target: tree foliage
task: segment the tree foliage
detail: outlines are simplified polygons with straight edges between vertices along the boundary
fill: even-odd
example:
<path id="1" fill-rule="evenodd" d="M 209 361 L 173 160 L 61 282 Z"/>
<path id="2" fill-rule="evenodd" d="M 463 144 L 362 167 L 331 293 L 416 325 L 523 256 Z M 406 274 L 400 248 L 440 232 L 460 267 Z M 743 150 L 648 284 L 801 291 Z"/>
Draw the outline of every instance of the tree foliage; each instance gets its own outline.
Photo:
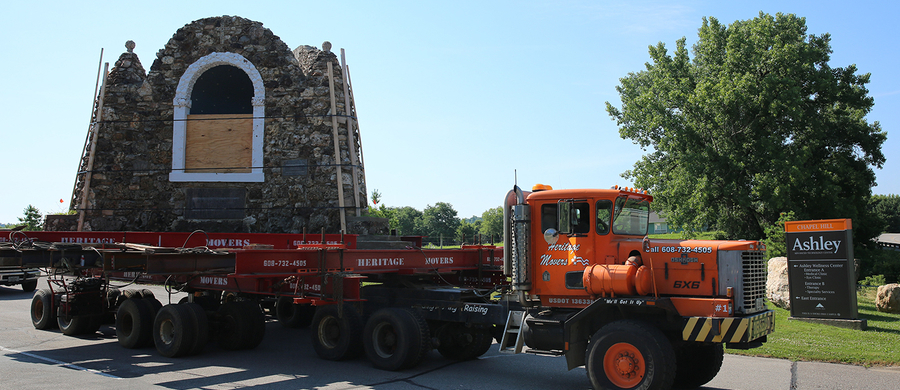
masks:
<path id="1" fill-rule="evenodd" d="M 433 238 L 443 237 L 448 238 L 456 237 L 456 231 L 460 224 L 460 220 L 457 216 L 457 212 L 449 203 L 441 202 L 437 202 L 434 206 L 428 205 L 423 212 L 423 220 L 427 235 Z"/>
<path id="2" fill-rule="evenodd" d="M 882 227 L 881 232 L 896 233 L 900 233 L 900 196 L 894 194 L 889 195 L 873 195 L 869 204 L 869 209 L 882 220 Z"/>
<path id="3" fill-rule="evenodd" d="M 423 213 L 415 208 L 408 206 L 397 208 L 394 214 L 394 218 L 391 223 L 393 228 L 395 228 L 402 235 L 425 235 Z"/>
<path id="4" fill-rule="evenodd" d="M 475 239 L 482 225 L 482 220 L 475 220 L 474 222 L 470 222 L 462 220 L 457 229 L 456 233 L 455 240 L 461 243 L 474 243 L 477 241 Z"/>
<path id="5" fill-rule="evenodd" d="M 22 230 L 29 231 L 39 231 L 43 229 L 43 224 L 42 215 L 38 209 L 32 205 L 28 205 L 23 211 L 25 216 L 17 218 L 20 222 L 25 224 L 27 226 Z"/>
<path id="6" fill-rule="evenodd" d="M 498 207 L 486 210 L 482 215 L 482 222 L 480 230 L 481 234 L 488 237 L 495 237 L 502 240 L 503 226 L 503 212 L 502 207 Z"/>
<path id="7" fill-rule="evenodd" d="M 865 117 L 875 104 L 866 87 L 870 74 L 857 74 L 856 66 L 830 67 L 830 34 L 807 35 L 805 19 L 792 14 L 760 15 L 756 18 L 724 26 L 714 18 L 704 18 L 691 59 L 684 38 L 678 40 L 673 55 L 669 55 L 663 42 L 649 48 L 651 60 L 643 71 L 628 74 L 617 88 L 621 99 L 621 109 L 607 102 L 607 111 L 618 124 L 621 136 L 650 151 L 622 176 L 633 179 L 636 186 L 650 189 L 670 224 L 694 231 L 705 224 L 723 231 L 731 238 L 763 238 L 765 227 L 775 223 L 782 212 L 793 211 L 798 219 L 853 218 L 857 243 L 865 243 L 877 233 L 866 223 L 872 219 L 867 207 L 875 177 L 872 167 L 881 168 L 885 160 L 880 147 L 887 137 L 878 122 L 868 123 Z"/>

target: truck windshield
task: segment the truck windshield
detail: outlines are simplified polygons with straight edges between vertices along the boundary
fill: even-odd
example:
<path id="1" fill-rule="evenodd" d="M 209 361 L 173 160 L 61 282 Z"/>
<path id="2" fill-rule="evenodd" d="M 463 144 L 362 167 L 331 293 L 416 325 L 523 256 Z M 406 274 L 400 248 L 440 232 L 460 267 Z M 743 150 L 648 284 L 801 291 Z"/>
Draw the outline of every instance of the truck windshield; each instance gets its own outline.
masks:
<path id="1" fill-rule="evenodd" d="M 646 200 L 631 199 L 624 197 L 620 197 L 616 199 L 613 226 L 613 233 L 627 235 L 646 235 L 648 226 L 649 210 L 649 204 Z"/>

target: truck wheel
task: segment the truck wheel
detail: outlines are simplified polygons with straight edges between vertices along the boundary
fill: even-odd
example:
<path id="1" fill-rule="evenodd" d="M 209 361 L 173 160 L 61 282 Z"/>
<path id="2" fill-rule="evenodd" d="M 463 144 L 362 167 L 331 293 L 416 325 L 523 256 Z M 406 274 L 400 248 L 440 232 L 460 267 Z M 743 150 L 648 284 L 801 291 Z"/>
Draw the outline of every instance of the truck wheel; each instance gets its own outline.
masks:
<path id="1" fill-rule="evenodd" d="M 57 323 L 63 334 L 71 336 L 92 333 L 96 332 L 99 329 L 100 323 L 96 315 L 89 315 L 67 316 L 69 317 L 57 315 Z"/>
<path id="2" fill-rule="evenodd" d="M 412 368 L 418 364 L 429 348 L 430 331 L 424 319 L 416 313 L 409 310 L 396 308 L 386 308 L 378 311 L 369 318 L 363 334 L 365 353 L 375 368 L 392 371 L 407 368 Z"/>
<path id="3" fill-rule="evenodd" d="M 38 282 L 37 278 L 33 280 L 27 280 L 21 285 L 24 292 L 32 292 L 36 289 Z"/>
<path id="4" fill-rule="evenodd" d="M 140 299 L 128 299 L 118 308 L 116 316 L 116 334 L 119 344 L 124 347 L 131 349 L 149 346 L 152 342 L 154 318 L 154 313 L 150 303 L 146 300 Z"/>
<path id="5" fill-rule="evenodd" d="M 585 365 L 588 377 L 595 389 L 667 389 L 671 387 L 675 376 L 675 353 L 668 339 L 656 328 L 640 321 L 623 320 L 611 323 L 603 327 L 594 334 L 587 348 Z"/>
<path id="6" fill-rule="evenodd" d="M 343 316 L 339 316 L 337 304 L 317 307 L 312 323 L 313 328 L 311 334 L 314 349 L 319 357 L 326 360 L 344 360 L 360 356 L 363 348 L 361 334 L 363 330 L 363 325 L 359 315 L 354 307 L 350 305 L 343 305 Z"/>
<path id="7" fill-rule="evenodd" d="M 450 323 L 445 325 L 438 331 L 439 345 L 437 349 L 440 354 L 446 358 L 454 360 L 468 360 L 476 358 L 482 355 L 488 351 L 493 341 L 493 337 L 488 330 L 482 328 L 468 327 L 461 323 Z"/>
<path id="8" fill-rule="evenodd" d="M 138 290 L 130 289 L 126 289 L 124 290 L 120 290 L 120 292 L 117 296 L 117 305 L 123 304 L 125 300 L 130 299 L 141 299 L 141 296 Z"/>
<path id="9" fill-rule="evenodd" d="M 140 289 L 142 290 L 137 290 L 137 294 L 139 295 L 141 299 L 150 299 L 155 298 L 155 297 L 152 291 L 148 289 Z"/>
<path id="10" fill-rule="evenodd" d="M 185 305 L 189 314 L 193 321 L 194 344 L 188 354 L 190 355 L 194 355 L 202 353 L 210 339 L 210 331 L 209 320 L 205 310 L 202 306 L 196 303 L 190 303 Z"/>
<path id="11" fill-rule="evenodd" d="M 723 362 L 724 354 L 724 349 L 722 344 L 710 344 L 708 345 L 692 343 L 683 345 L 676 350 L 676 372 L 673 386 L 676 388 L 687 389 L 691 389 L 699 387 L 709 382 L 716 376 L 720 369 Z"/>
<path id="12" fill-rule="evenodd" d="M 195 319 L 195 315 L 189 304 L 175 305 L 169 304 L 161 308 L 154 321 L 153 328 L 153 336 L 155 347 L 160 354 L 166 357 L 175 357 L 187 355 L 193 352 L 197 341 L 200 337 L 199 326 Z"/>
<path id="13" fill-rule="evenodd" d="M 309 326 L 315 313 L 315 307 L 310 305 L 304 305 L 294 304 L 292 297 L 279 297 L 275 307 L 275 312 L 277 320 L 284 326 L 290 328 L 301 328 Z"/>
<path id="14" fill-rule="evenodd" d="M 235 301 L 222 304 L 218 309 L 219 319 L 219 327 L 216 332 L 216 340 L 221 348 L 231 350 L 252 349 L 258 346 L 264 336 L 265 326 L 265 317 L 257 304 L 251 301 Z"/>
<path id="15" fill-rule="evenodd" d="M 48 289 L 41 289 L 36 291 L 33 297 L 31 305 L 31 318 L 33 325 L 36 329 L 45 330 L 54 327 L 57 323 L 52 306 L 53 295 Z"/>

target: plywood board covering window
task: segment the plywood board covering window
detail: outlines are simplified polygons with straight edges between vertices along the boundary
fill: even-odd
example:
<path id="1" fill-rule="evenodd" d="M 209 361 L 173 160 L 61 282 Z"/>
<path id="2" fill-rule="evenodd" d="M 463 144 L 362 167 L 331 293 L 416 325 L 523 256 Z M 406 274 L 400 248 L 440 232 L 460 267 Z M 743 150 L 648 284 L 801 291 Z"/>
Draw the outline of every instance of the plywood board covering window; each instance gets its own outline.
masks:
<path id="1" fill-rule="evenodd" d="M 252 114 L 226 114 L 224 115 L 188 115 L 185 144 L 185 172 L 190 173 L 208 172 L 227 173 L 242 173 L 251 172 L 252 162 L 252 145 L 253 137 Z"/>

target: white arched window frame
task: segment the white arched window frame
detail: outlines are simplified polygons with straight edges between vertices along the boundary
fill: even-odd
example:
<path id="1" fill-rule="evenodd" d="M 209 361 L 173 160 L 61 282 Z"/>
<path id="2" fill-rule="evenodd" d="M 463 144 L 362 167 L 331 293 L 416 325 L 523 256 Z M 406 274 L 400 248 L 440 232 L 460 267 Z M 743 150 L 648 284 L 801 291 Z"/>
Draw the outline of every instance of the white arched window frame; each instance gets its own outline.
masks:
<path id="1" fill-rule="evenodd" d="M 263 169 L 264 112 L 265 90 L 261 75 L 252 63 L 244 57 L 236 53 L 216 52 L 205 56 L 190 65 L 179 81 L 176 91 L 174 101 L 173 147 L 172 154 L 172 171 L 169 176 L 169 180 L 175 182 L 261 182 L 265 180 Z M 196 82 L 205 71 L 220 65 L 231 65 L 243 70 L 249 77 L 253 85 L 254 95 L 251 101 L 252 107 L 252 167 L 250 172 L 238 173 L 192 172 L 185 172 L 185 161 L 187 116 L 190 112 L 191 102 L 191 93 Z"/>

